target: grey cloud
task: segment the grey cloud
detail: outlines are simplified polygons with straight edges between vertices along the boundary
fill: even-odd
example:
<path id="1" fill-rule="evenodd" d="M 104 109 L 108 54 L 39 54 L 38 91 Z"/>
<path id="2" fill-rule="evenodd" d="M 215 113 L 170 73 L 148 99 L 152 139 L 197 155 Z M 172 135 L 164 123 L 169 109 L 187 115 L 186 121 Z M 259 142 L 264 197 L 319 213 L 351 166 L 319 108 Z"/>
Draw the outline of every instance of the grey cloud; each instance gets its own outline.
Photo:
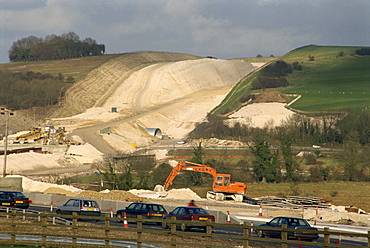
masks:
<path id="1" fill-rule="evenodd" d="M 370 1 L 366 0 L 293 0 L 201 0 L 182 1 L 176 0 L 160 0 L 156 1 L 144 0 L 89 0 L 69 1 L 59 0 L 39 1 L 35 0 L 19 1 L 12 1 L 0 0 L 0 23 L 4 23 L 4 16 L 9 17 L 15 16 L 19 18 L 12 26 L 2 25 L 1 29 L 0 62 L 7 62 L 7 53 L 13 41 L 31 35 L 42 37 L 52 33 L 59 34 L 70 31 L 76 32 L 81 38 L 90 37 L 96 39 L 98 43 L 105 43 L 108 53 L 116 53 L 147 50 L 181 52 L 204 56 L 209 55 L 221 58 L 229 58 L 255 56 L 258 54 L 279 56 L 297 47 L 309 44 L 338 45 L 355 45 L 362 46 L 369 45 L 370 15 Z M 50 19 L 40 26 L 41 19 L 33 13 L 41 13 Z M 7 15 L 2 15 L 4 10 Z M 5 6 L 9 2 L 13 3 Z"/>

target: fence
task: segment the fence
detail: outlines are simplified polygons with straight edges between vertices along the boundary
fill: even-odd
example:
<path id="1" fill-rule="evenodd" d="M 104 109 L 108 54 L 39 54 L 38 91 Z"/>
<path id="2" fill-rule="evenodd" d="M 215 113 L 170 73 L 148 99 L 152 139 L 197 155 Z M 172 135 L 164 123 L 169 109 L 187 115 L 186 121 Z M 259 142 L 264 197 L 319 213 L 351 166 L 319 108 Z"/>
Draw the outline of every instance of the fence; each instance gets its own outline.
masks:
<path id="1" fill-rule="evenodd" d="M 305 230 L 300 230 L 300 232 L 307 233 L 318 233 L 324 236 L 324 242 L 306 242 L 298 240 L 288 240 L 288 232 L 298 232 L 294 229 L 288 229 L 285 225 L 281 228 L 275 228 L 254 226 L 247 223 L 241 225 L 235 224 L 225 224 L 206 222 L 192 222 L 192 225 L 199 226 L 205 226 L 204 231 L 184 232 L 177 230 L 177 227 L 186 222 L 173 219 L 169 220 L 154 220 L 157 222 L 164 222 L 170 228 L 167 230 L 144 229 L 142 224 L 154 221 L 149 219 L 144 219 L 140 216 L 134 219 L 130 218 L 119 219 L 108 214 L 103 217 L 99 217 L 72 215 L 58 215 L 45 212 L 40 213 L 20 212 L 13 210 L 10 212 L 0 213 L 0 224 L 2 227 L 0 231 L 0 243 L 10 245 L 19 245 L 49 247 L 103 247 L 126 246 L 135 247 L 180 247 L 184 246 L 197 247 L 249 247 L 255 242 L 260 241 L 281 243 L 281 247 L 288 247 L 288 244 L 307 245 L 313 245 L 323 247 L 359 247 L 361 246 L 339 244 L 331 243 L 330 236 L 346 236 L 367 238 L 367 246 L 370 247 L 370 231 L 365 234 L 333 231 L 326 227 L 323 231 Z M 251 234 L 259 230 L 276 230 L 281 231 L 281 239 L 261 238 Z M 234 232 L 224 233 L 212 231 L 213 227 L 222 227 L 235 230 Z M 81 218 L 95 219 L 99 223 L 81 222 L 77 220 Z M 128 227 L 127 223 L 134 221 L 136 222 L 136 228 Z M 66 217 L 71 218 L 71 221 L 64 222 L 56 221 Z M 111 223 L 115 223 L 119 221 L 124 222 L 118 226 L 112 226 Z"/>

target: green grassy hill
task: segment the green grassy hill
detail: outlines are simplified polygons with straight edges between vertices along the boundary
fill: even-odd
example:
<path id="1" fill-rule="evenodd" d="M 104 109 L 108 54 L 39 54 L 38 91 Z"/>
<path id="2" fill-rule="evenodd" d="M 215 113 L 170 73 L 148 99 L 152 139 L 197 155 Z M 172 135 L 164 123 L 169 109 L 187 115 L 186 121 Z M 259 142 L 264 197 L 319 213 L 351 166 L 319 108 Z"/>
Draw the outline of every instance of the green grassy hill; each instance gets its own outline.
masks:
<path id="1" fill-rule="evenodd" d="M 288 63 L 299 62 L 304 68 L 291 74 L 287 78 L 292 86 L 272 89 L 287 94 L 297 94 L 302 96 L 300 100 L 294 103 L 291 107 L 304 111 L 346 111 L 350 109 L 356 112 L 360 111 L 370 106 L 370 56 L 358 56 L 354 53 L 360 47 L 312 46 L 308 46 L 296 49 L 275 60 L 283 60 Z M 252 93 L 251 84 L 261 72 L 258 70 L 248 76 L 236 85 L 236 86 L 225 99 L 224 102 L 214 109 L 211 113 L 218 114 L 223 114 L 241 106 L 240 97 Z M 313 56 L 314 61 L 309 61 L 309 56 Z M 340 52 L 343 52 L 343 56 L 340 56 Z"/>

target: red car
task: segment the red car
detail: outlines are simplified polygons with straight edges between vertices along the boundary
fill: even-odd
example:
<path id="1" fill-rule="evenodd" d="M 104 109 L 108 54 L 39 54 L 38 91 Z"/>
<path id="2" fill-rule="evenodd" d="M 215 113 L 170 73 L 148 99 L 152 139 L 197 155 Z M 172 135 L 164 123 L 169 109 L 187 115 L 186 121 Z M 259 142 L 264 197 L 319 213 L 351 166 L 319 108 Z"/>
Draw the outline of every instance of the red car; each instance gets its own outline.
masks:
<path id="1" fill-rule="evenodd" d="M 206 225 L 200 225 L 192 222 L 206 221 L 210 219 L 213 222 L 215 222 L 215 217 L 202 208 L 196 207 L 177 207 L 171 212 L 163 217 L 163 219 L 171 220 L 171 217 L 175 217 L 177 221 L 178 220 L 182 220 L 187 221 L 189 222 L 178 224 L 177 224 L 181 229 L 183 231 L 189 230 L 191 228 L 200 228 L 206 231 Z M 166 222 L 162 222 L 162 225 L 164 229 L 169 228 L 170 223 Z"/>

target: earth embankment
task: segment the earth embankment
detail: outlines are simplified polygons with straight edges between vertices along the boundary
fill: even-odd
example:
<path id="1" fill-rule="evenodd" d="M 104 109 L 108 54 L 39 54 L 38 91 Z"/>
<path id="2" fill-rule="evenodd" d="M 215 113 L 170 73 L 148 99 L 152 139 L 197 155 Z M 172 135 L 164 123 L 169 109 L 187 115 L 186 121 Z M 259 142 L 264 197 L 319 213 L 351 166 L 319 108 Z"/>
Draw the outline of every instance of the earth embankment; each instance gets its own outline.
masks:
<path id="1" fill-rule="evenodd" d="M 87 109 L 97 106 L 101 106 L 105 101 L 126 78 L 133 72 L 152 64 L 163 62 L 171 62 L 185 60 L 198 59 L 201 57 L 185 54 L 159 52 L 142 52 L 140 53 L 128 53 L 112 59 L 91 71 L 85 78 L 74 85 L 66 92 L 66 95 L 62 105 L 53 115 L 53 117 L 61 117 L 72 116 L 83 112 Z"/>

